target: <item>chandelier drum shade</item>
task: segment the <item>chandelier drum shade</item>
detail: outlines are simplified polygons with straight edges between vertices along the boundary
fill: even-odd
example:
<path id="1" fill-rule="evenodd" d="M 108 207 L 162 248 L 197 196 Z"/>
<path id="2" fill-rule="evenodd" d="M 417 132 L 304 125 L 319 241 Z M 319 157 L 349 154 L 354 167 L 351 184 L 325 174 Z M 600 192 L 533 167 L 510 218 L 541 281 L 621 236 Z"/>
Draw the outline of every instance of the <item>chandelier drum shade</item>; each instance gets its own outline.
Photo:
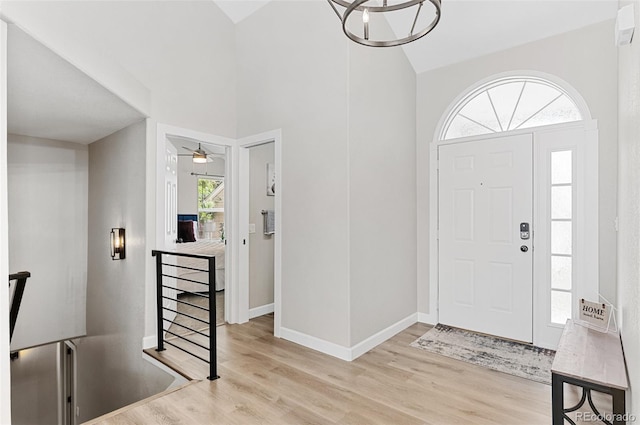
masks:
<path id="1" fill-rule="evenodd" d="M 380 0 L 327 0 L 341 21 L 344 33 L 353 41 L 366 46 L 377 47 L 389 47 L 402 45 L 419 39 L 431 32 L 439 22 L 441 14 L 441 0 Z M 407 36 L 375 37 L 382 31 L 374 31 L 375 16 L 391 17 L 392 12 L 396 12 L 393 21 L 395 29 L 401 25 L 406 32 Z M 343 14 L 338 10 L 344 8 Z"/>

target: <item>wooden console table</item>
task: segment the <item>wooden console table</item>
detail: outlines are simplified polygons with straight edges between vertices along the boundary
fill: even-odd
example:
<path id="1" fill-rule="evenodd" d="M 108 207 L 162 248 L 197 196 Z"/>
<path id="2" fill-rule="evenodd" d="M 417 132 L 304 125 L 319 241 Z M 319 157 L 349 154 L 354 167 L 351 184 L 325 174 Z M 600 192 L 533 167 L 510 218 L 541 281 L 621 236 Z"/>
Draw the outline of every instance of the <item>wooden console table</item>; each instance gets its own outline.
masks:
<path id="1" fill-rule="evenodd" d="M 571 424 L 576 424 L 566 415 L 579 409 L 587 401 L 593 412 L 588 414 L 593 418 L 598 418 L 600 422 L 609 425 L 617 425 L 626 424 L 625 399 L 625 392 L 628 388 L 626 371 L 620 338 L 617 334 L 603 333 L 575 324 L 569 319 L 566 324 L 551 368 L 552 374 L 552 399 L 553 425 L 564 425 L 566 421 Z M 603 415 L 596 408 L 592 400 L 591 391 L 599 392 L 611 395 L 613 407 L 611 415 Z M 564 383 L 575 385 L 582 388 L 581 400 L 576 405 L 569 408 L 564 408 L 564 395 L 563 391 Z"/>

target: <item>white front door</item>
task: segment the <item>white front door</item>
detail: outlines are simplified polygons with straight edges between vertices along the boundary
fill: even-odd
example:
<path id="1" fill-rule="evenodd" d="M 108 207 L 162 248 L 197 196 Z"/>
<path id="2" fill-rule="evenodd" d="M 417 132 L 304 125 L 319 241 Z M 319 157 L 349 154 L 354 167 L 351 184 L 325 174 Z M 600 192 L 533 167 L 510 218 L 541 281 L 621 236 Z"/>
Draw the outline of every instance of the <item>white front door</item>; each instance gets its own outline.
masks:
<path id="1" fill-rule="evenodd" d="M 439 146 L 439 231 L 439 321 L 444 324 L 521 341 L 532 342 L 532 289 L 533 228 L 529 229 L 530 239 L 522 239 L 520 225 L 525 222 L 531 227 L 533 205 L 532 134 L 526 134 Z"/>

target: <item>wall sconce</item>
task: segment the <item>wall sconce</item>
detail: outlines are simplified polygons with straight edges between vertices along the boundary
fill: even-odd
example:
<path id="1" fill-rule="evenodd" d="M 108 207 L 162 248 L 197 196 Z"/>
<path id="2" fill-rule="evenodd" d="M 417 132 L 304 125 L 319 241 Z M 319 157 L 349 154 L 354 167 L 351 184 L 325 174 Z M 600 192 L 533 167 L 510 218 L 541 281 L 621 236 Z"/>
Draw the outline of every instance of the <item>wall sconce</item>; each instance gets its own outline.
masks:
<path id="1" fill-rule="evenodd" d="M 125 258 L 125 228 L 111 228 L 111 254 L 112 260 L 120 260 Z"/>

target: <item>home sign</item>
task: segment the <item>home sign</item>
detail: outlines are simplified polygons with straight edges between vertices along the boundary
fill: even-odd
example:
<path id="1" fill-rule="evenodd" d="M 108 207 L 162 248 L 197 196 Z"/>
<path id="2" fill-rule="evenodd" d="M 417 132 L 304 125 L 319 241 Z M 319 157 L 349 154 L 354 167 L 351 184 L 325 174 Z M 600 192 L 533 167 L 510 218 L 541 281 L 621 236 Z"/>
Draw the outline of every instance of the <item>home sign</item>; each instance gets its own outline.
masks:
<path id="1" fill-rule="evenodd" d="M 592 325 L 597 328 L 603 329 L 607 329 L 609 324 L 610 316 L 609 306 L 605 305 L 607 304 L 591 302 L 581 298 L 579 306 L 579 319 L 583 322 Z"/>

